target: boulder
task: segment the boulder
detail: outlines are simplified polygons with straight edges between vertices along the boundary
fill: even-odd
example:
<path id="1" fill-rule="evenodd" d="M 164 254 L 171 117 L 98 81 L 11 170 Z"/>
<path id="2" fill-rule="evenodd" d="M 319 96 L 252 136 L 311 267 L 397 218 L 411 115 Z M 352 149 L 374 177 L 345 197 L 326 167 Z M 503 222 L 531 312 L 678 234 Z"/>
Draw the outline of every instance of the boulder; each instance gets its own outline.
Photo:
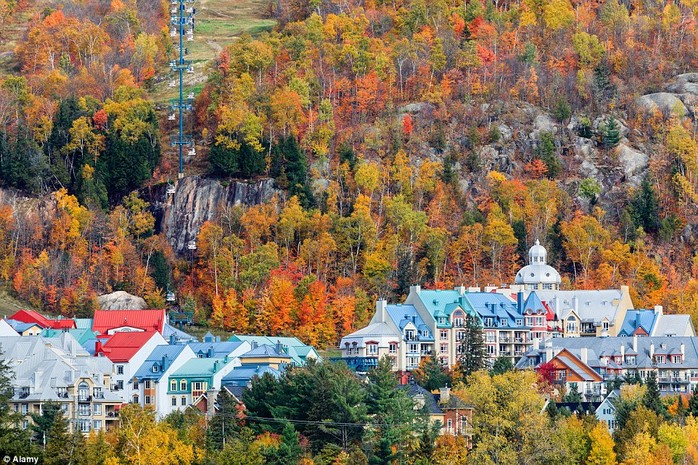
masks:
<path id="1" fill-rule="evenodd" d="M 676 76 L 674 79 L 674 81 L 667 86 L 667 90 L 673 93 L 680 94 L 690 94 L 698 96 L 698 73 L 687 73 Z"/>
<path id="2" fill-rule="evenodd" d="M 640 185 L 643 175 L 647 168 L 649 159 L 648 155 L 633 148 L 625 144 L 620 144 L 617 148 L 618 158 L 620 165 L 627 182 L 636 187 Z"/>
<path id="3" fill-rule="evenodd" d="M 544 114 L 540 114 L 535 117 L 533 124 L 536 132 L 555 132 L 557 129 L 557 125 L 550 116 Z"/>
<path id="4" fill-rule="evenodd" d="M 510 142 L 513 136 L 513 131 L 508 125 L 504 124 L 499 124 L 497 127 L 500 134 L 500 142 Z"/>
<path id="5" fill-rule="evenodd" d="M 147 309 L 148 307 L 144 299 L 130 294 L 124 291 L 117 291 L 112 293 L 99 296 L 98 299 L 99 308 L 103 310 L 140 310 Z"/>
<path id="6" fill-rule="evenodd" d="M 648 113 L 652 113 L 658 110 L 665 116 L 674 115 L 682 117 L 688 113 L 687 109 L 683 102 L 675 94 L 664 92 L 650 94 L 644 95 L 638 98 L 636 102 L 640 109 Z"/>

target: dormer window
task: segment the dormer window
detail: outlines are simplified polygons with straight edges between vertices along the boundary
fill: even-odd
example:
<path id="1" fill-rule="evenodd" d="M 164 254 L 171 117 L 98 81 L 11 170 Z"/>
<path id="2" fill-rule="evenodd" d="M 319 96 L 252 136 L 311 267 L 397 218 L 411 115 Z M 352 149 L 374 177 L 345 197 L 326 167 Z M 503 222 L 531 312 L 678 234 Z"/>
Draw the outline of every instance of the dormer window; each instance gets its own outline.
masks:
<path id="1" fill-rule="evenodd" d="M 500 322 L 500 326 L 507 326 L 507 320 L 505 319 L 501 319 Z"/>
<path id="2" fill-rule="evenodd" d="M 159 368 L 157 364 L 154 364 L 152 368 L 152 372 L 154 373 L 158 373 L 159 372 Z"/>
<path id="3" fill-rule="evenodd" d="M 410 329 L 405 331 L 405 339 L 409 341 L 410 340 L 414 340 L 415 338 L 415 331 Z"/>
<path id="4" fill-rule="evenodd" d="M 516 321 L 516 325 L 518 326 L 522 326 L 523 324 L 523 320 L 521 319 L 517 319 Z"/>

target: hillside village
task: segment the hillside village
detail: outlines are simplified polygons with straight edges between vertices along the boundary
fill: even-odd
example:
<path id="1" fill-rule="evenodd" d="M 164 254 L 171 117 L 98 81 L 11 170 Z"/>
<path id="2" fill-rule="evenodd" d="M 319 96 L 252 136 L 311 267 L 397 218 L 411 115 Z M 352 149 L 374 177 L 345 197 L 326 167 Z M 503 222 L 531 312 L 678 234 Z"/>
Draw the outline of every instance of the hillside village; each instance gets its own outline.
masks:
<path id="1" fill-rule="evenodd" d="M 26 431 L 37 428 L 37 420 L 56 405 L 69 430 L 89 438 L 118 430 L 122 423 L 120 413 L 128 404 L 153 412 L 155 420 L 165 422 L 175 414 L 194 414 L 210 422 L 222 417 L 221 411 L 234 404 L 236 411 L 251 414 L 245 405 L 245 391 L 258 389 L 263 380 L 279 380 L 300 367 L 345 363 L 359 380 L 384 369 L 394 381 L 393 385 L 442 437 L 461 437 L 464 457 L 481 438 L 473 436 L 480 412 L 459 396 L 463 387 L 452 390 L 453 377 L 437 387 L 424 375 L 430 363 L 439 366 L 442 374 L 464 372 L 472 329 L 482 346 L 481 369 L 501 364 L 525 372 L 535 372 L 540 382 L 549 383 L 539 415 L 544 417 L 560 410 L 569 414 L 594 417 L 611 434 L 617 433 L 622 390 L 637 383 L 653 386 L 656 403 L 676 398 L 679 404 L 698 402 L 698 338 L 688 315 L 665 314 L 661 306 L 650 309 L 635 309 L 627 288 L 604 290 L 560 290 L 560 274 L 546 262 L 546 249 L 537 242 L 529 251 L 528 264 L 516 273 L 515 283 L 506 287 L 426 289 L 413 285 L 404 303 L 376 302 L 376 312 L 367 326 L 341 338 L 341 358 L 324 361 L 317 351 L 294 337 L 235 335 L 224 341 L 208 332 L 201 342 L 175 326 L 186 328 L 182 313 L 163 310 L 97 310 L 92 318 L 52 318 L 30 310 L 20 310 L 0 321 L 0 348 L 12 380 L 13 392 L 6 400 L 19 419 L 15 426 Z M 275 405 L 267 403 L 266 408 L 274 412 Z"/>

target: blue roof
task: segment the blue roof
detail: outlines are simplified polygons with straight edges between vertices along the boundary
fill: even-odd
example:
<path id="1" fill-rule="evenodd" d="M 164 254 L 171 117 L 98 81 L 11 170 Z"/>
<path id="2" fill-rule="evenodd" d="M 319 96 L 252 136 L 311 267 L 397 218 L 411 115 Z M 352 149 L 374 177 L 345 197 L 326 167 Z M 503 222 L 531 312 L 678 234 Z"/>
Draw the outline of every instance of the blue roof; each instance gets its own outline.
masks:
<path id="1" fill-rule="evenodd" d="M 293 359 L 294 364 L 299 366 L 304 365 L 308 356 L 312 353 L 314 357 L 320 359 L 319 355 L 312 346 L 307 345 L 295 337 L 270 336 L 240 335 L 232 335 L 229 339 L 229 341 L 249 342 L 253 348 L 266 345 L 275 346 L 280 343 L 286 353 Z"/>
<path id="2" fill-rule="evenodd" d="M 95 338 L 97 333 L 92 331 L 91 329 L 71 329 L 67 331 L 67 332 L 73 336 L 78 342 L 78 343 L 82 345 L 88 341 Z M 50 338 L 59 336 L 65 331 L 47 328 L 42 331 L 41 334 L 44 337 Z"/>
<path id="3" fill-rule="evenodd" d="M 93 319 L 91 318 L 74 318 L 74 320 L 77 329 L 92 329 Z"/>
<path id="4" fill-rule="evenodd" d="M 242 345 L 242 342 L 234 342 L 227 341 L 223 342 L 191 342 L 187 344 L 191 347 L 195 354 L 204 358 L 221 358 L 230 355 L 235 350 Z"/>
<path id="5" fill-rule="evenodd" d="M 648 335 L 652 333 L 651 332 L 656 320 L 656 313 L 652 310 L 628 310 L 618 335 L 621 336 L 632 336 L 638 328 L 642 328 Z"/>
<path id="6" fill-rule="evenodd" d="M 231 386 L 247 386 L 250 381 L 256 376 L 262 377 L 266 372 L 278 379 L 281 375 L 281 371 L 267 365 L 256 365 L 254 366 L 249 366 L 237 367 L 222 379 L 222 385 Z"/>
<path id="7" fill-rule="evenodd" d="M 530 309 L 534 314 L 540 312 L 545 315 L 547 313 L 547 309 L 538 296 L 535 291 L 531 291 L 528 297 L 525 301 L 522 309 L 519 309 L 523 312 Z"/>
<path id="8" fill-rule="evenodd" d="M 5 321 L 16 331 L 20 334 L 30 328 L 36 326 L 41 329 L 41 326 L 36 323 L 27 323 L 12 319 L 6 319 Z"/>
<path id="9" fill-rule="evenodd" d="M 157 345 L 137 371 L 134 376 L 139 379 L 146 379 L 159 380 L 168 367 L 167 364 L 163 368 L 163 360 L 166 356 L 169 363 L 170 363 L 176 359 L 186 346 L 182 345 Z M 153 365 L 157 365 L 157 371 L 153 372 Z"/>
<path id="10" fill-rule="evenodd" d="M 523 315 L 519 313 L 517 303 L 503 295 L 498 293 L 482 292 L 475 292 L 473 293 L 466 293 L 464 297 L 470 304 L 475 311 L 479 314 L 481 318 L 494 318 L 496 326 L 501 326 L 501 321 L 506 320 L 507 324 L 506 326 L 510 328 L 524 328 L 523 321 Z M 518 319 L 522 324 L 517 324 Z"/>
<path id="11" fill-rule="evenodd" d="M 180 330 L 166 322 L 163 327 L 163 331 L 162 335 L 165 339 L 169 341 L 172 336 L 177 341 L 186 341 L 197 342 L 196 338 L 183 331 Z"/>
<path id="12" fill-rule="evenodd" d="M 386 305 L 386 311 L 388 315 L 401 332 L 408 323 L 412 323 L 420 332 L 419 337 L 420 340 L 434 340 L 434 337 L 431 331 L 427 326 L 413 305 L 394 304 Z M 424 336 L 424 331 L 428 331 L 428 336 Z"/>
<path id="13" fill-rule="evenodd" d="M 217 358 L 195 358 L 187 361 L 178 369 L 169 376 L 173 377 L 204 378 L 210 378 L 223 367 L 233 362 L 236 359 L 227 359 L 221 357 Z"/>

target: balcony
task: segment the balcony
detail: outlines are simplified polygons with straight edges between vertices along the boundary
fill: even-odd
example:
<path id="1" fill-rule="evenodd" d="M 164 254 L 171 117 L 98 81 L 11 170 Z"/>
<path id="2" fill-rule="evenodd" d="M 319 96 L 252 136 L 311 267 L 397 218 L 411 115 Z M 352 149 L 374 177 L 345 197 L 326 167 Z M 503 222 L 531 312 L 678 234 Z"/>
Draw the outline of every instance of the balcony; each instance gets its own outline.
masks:
<path id="1" fill-rule="evenodd" d="M 528 343 L 529 341 L 524 337 L 517 337 L 516 339 L 515 337 L 515 342 L 518 343 Z"/>
<path id="2" fill-rule="evenodd" d="M 366 372 L 378 365 L 378 357 L 347 357 L 339 359 L 345 362 L 350 369 L 357 372 Z"/>
<path id="3" fill-rule="evenodd" d="M 80 416 L 91 416 L 91 409 L 79 409 L 78 414 Z"/>
<path id="4" fill-rule="evenodd" d="M 514 339 L 511 337 L 500 337 L 499 340 L 500 343 L 510 343 L 514 342 Z"/>

